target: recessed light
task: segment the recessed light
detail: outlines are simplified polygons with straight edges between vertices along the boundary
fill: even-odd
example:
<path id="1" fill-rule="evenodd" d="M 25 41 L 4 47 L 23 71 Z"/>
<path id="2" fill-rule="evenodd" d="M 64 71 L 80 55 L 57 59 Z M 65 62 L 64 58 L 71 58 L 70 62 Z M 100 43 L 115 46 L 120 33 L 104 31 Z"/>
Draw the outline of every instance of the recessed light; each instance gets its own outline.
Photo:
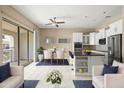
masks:
<path id="1" fill-rule="evenodd" d="M 108 11 L 104 11 L 103 14 L 106 14 L 107 12 Z"/>
<path id="2" fill-rule="evenodd" d="M 86 18 L 89 16 L 84 16 Z"/>

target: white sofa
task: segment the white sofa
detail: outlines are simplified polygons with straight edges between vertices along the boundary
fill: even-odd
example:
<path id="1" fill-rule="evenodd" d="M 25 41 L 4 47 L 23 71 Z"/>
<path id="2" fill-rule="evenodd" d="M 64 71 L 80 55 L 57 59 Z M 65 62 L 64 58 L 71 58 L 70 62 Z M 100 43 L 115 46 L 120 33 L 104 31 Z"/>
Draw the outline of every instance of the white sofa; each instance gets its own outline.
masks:
<path id="1" fill-rule="evenodd" d="M 11 74 L 12 76 L 0 83 L 0 88 L 19 88 L 24 82 L 24 70 L 23 66 L 10 66 L 11 70 Z"/>
<path id="2" fill-rule="evenodd" d="M 103 65 L 97 66 L 93 66 L 92 71 L 92 84 L 93 84 L 95 88 L 124 88 L 124 64 L 122 63 L 120 63 L 116 61 L 114 61 L 113 64 L 113 66 L 119 66 L 118 73 L 116 74 L 105 74 L 103 77 L 102 73 L 104 65 L 103 67 Z"/>

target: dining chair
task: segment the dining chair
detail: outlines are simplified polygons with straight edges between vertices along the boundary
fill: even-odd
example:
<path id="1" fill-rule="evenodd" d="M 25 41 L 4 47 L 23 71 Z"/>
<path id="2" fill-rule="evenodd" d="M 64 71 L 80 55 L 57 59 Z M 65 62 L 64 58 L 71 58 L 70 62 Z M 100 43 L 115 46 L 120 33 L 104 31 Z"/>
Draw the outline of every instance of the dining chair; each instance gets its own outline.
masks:
<path id="1" fill-rule="evenodd" d="M 56 50 L 56 54 L 57 64 L 59 60 L 63 60 L 63 65 L 64 63 L 64 51 L 62 50 Z"/>
<path id="2" fill-rule="evenodd" d="M 43 51 L 44 55 L 44 62 L 46 62 L 46 60 L 51 60 L 51 65 L 52 63 L 52 51 L 50 50 L 45 50 Z"/>

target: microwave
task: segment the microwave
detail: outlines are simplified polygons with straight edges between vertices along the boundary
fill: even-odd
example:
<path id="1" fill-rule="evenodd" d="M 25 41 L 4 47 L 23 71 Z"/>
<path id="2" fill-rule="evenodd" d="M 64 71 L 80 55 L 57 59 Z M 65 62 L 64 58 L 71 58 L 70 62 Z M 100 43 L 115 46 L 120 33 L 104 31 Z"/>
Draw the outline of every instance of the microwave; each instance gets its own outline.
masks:
<path id="1" fill-rule="evenodd" d="M 99 39 L 99 44 L 101 45 L 105 45 L 106 43 L 106 38 L 102 38 L 104 39 Z"/>

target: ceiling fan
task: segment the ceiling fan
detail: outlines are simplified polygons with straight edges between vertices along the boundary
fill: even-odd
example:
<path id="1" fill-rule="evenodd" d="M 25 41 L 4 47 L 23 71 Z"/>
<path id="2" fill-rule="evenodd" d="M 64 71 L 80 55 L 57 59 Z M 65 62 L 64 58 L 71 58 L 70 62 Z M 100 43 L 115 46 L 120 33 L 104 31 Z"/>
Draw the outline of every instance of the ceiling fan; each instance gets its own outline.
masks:
<path id="1" fill-rule="evenodd" d="M 50 19 L 48 19 L 52 22 L 44 25 L 56 25 L 54 26 L 59 27 L 59 23 L 60 24 L 66 23 L 63 21 L 58 21 L 57 23 L 56 18 L 58 17 L 54 17 Z"/>

